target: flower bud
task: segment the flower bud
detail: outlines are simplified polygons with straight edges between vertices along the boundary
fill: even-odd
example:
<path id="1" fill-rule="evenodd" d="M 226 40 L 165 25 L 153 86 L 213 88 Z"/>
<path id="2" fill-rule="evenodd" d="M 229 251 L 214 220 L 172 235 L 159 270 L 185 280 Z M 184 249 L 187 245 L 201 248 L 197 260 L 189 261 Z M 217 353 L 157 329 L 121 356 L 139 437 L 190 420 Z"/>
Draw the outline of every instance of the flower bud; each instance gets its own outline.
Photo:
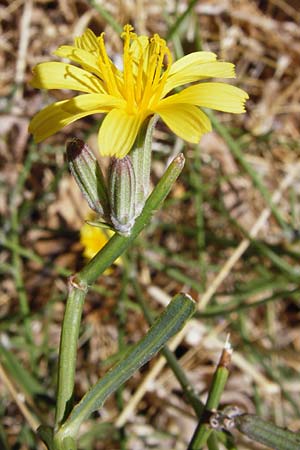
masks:
<path id="1" fill-rule="evenodd" d="M 151 165 L 152 143 L 153 130 L 158 119 L 158 116 L 153 116 L 150 121 L 145 121 L 139 132 L 134 146 L 129 155 L 131 159 L 136 177 L 136 188 L 135 192 L 136 210 L 137 217 L 142 211 L 149 193 L 150 187 L 150 171 Z"/>
<path id="2" fill-rule="evenodd" d="M 109 191 L 111 214 L 111 221 L 115 229 L 121 234 L 128 236 L 132 227 L 134 224 L 136 216 L 135 199 L 135 192 L 136 184 L 135 175 L 130 157 L 126 155 L 123 159 L 113 158 L 110 168 L 109 181 Z"/>
<path id="3" fill-rule="evenodd" d="M 74 138 L 67 143 L 67 158 L 69 167 L 72 174 L 81 191 L 88 203 L 91 209 L 104 217 L 108 215 L 109 207 L 108 195 L 107 190 L 102 172 L 96 158 L 88 146 L 81 140 L 77 138 Z"/>

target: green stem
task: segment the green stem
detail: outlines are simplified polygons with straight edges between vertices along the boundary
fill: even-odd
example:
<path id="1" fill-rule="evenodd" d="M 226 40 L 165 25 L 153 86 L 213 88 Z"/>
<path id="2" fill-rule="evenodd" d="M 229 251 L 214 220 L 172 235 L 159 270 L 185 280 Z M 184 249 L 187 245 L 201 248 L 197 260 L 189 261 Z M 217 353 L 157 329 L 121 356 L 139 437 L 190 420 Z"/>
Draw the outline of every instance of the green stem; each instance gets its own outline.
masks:
<path id="1" fill-rule="evenodd" d="M 217 436 L 215 432 L 212 432 L 208 438 L 207 441 L 208 450 L 219 450 L 219 448 Z"/>
<path id="2" fill-rule="evenodd" d="M 87 265 L 76 275 L 70 279 L 70 290 L 67 302 L 62 329 L 59 357 L 57 394 L 56 421 L 56 431 L 64 421 L 70 411 L 73 395 L 78 336 L 84 299 L 87 291 L 88 285 L 92 284 L 116 259 L 124 253 L 150 220 L 152 215 L 159 207 L 165 199 L 184 166 L 184 158 L 182 154 L 174 159 L 157 185 L 149 197 L 141 214 L 137 219 L 129 237 L 126 237 L 116 234 L 107 243 Z"/>
<path id="3" fill-rule="evenodd" d="M 56 425 L 59 426 L 66 418 L 73 406 L 73 395 L 75 372 L 76 363 L 77 345 L 82 312 L 85 296 L 87 292 L 87 286 L 82 283 L 76 286 L 70 277 L 69 282 L 69 294 L 63 321 L 59 356 L 58 379 L 58 389 L 56 411 Z"/>
<path id="4" fill-rule="evenodd" d="M 207 422 L 205 417 L 207 413 L 213 410 L 218 408 L 222 392 L 223 392 L 229 373 L 228 367 L 231 360 L 231 356 L 232 352 L 230 347 L 225 347 L 223 351 L 217 368 L 214 374 L 211 387 L 209 393 L 208 397 L 202 417 L 200 419 L 188 448 L 188 450 L 199 450 L 205 445 L 211 434 L 212 429 Z M 212 441 L 209 442 L 212 444 Z"/>

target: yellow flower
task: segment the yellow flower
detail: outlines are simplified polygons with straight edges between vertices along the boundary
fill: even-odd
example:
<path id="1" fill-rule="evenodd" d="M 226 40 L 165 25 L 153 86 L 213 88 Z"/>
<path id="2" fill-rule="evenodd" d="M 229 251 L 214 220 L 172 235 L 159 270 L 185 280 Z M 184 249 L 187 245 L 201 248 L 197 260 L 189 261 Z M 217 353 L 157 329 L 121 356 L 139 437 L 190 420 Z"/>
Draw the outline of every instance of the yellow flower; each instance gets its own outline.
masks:
<path id="1" fill-rule="evenodd" d="M 170 129 L 181 138 L 192 143 L 198 143 L 202 135 L 212 129 L 209 119 L 199 107 L 206 107 L 226 112 L 241 113 L 245 111 L 244 104 L 248 96 L 243 90 L 227 84 L 216 82 L 202 82 L 186 88 L 180 92 L 167 96 L 173 90 L 183 85 L 212 77 L 235 78 L 234 65 L 230 63 L 217 61 L 214 53 L 204 51 L 191 53 L 172 63 L 172 57 L 165 41 L 156 34 L 151 38 L 136 35 L 131 25 L 126 25 L 121 36 L 124 41 L 123 62 L 123 70 L 119 70 L 106 53 L 103 33 L 98 38 L 89 28 L 82 36 L 75 39 L 74 46 L 60 46 L 55 53 L 58 57 L 67 58 L 81 66 L 81 68 L 68 63 L 56 62 L 41 63 L 34 68 L 32 87 L 50 89 L 69 89 L 86 93 L 76 97 L 51 104 L 39 112 L 31 121 L 29 130 L 34 136 L 36 142 L 40 142 L 65 126 L 83 117 L 96 113 L 107 113 L 99 129 L 98 142 L 101 154 L 122 158 L 131 150 L 139 130 L 146 118 L 157 113 Z"/>
<path id="2" fill-rule="evenodd" d="M 104 229 L 90 225 L 89 223 L 85 223 L 80 230 L 80 242 L 84 248 L 83 253 L 84 257 L 88 259 L 92 259 L 104 246 L 108 242 L 109 238 L 113 236 L 114 232 L 108 229 Z M 119 258 L 115 261 L 116 265 L 121 263 L 121 259 Z M 90 214 L 89 219 L 92 220 L 95 216 Z"/>

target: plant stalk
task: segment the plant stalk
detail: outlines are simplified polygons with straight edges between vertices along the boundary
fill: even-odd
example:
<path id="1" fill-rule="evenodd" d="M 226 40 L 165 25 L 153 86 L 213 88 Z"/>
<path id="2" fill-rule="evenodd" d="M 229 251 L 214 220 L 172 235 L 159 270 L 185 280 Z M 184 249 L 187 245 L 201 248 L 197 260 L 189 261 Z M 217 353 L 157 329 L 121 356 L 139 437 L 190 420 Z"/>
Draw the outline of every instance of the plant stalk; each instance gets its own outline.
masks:
<path id="1" fill-rule="evenodd" d="M 202 417 L 200 419 L 188 448 L 188 450 L 201 450 L 206 443 L 210 436 L 213 430 L 207 422 L 206 417 L 207 413 L 218 408 L 222 392 L 223 392 L 229 373 L 229 365 L 231 361 L 232 350 L 230 344 L 226 343 L 224 348 L 218 365 L 214 374 L 208 397 Z M 209 442 L 212 444 L 212 441 Z"/>

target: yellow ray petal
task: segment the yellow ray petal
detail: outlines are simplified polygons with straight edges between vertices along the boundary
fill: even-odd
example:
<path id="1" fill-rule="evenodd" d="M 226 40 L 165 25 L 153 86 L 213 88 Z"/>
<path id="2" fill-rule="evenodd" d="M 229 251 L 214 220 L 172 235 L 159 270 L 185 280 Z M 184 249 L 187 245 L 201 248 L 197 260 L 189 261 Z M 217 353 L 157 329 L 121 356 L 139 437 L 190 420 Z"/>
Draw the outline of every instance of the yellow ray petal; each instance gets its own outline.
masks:
<path id="1" fill-rule="evenodd" d="M 176 104 L 176 109 L 173 105 L 163 108 L 158 108 L 156 111 L 169 128 L 177 135 L 188 142 L 194 143 L 198 143 L 203 134 L 211 131 L 211 124 L 208 118 L 198 107 L 188 104 Z"/>
<path id="2" fill-rule="evenodd" d="M 170 70 L 169 75 L 172 75 L 179 72 L 180 71 L 185 70 L 196 65 L 208 62 L 216 61 L 217 55 L 211 52 L 201 51 L 199 52 L 194 52 L 184 56 L 178 60 L 173 63 Z"/>
<path id="3" fill-rule="evenodd" d="M 76 47 L 80 48 L 89 52 L 93 52 L 96 54 L 100 53 L 99 52 L 99 45 L 97 36 L 95 35 L 91 29 L 87 29 L 83 34 L 82 36 L 78 37 L 75 38 L 74 42 Z"/>
<path id="4" fill-rule="evenodd" d="M 94 113 L 107 112 L 113 107 L 119 107 L 124 105 L 123 101 L 107 95 L 99 94 L 84 94 L 71 99 L 58 102 L 52 104 L 43 109 L 38 113 L 34 117 L 31 121 L 29 126 L 29 130 L 34 136 L 35 141 L 39 142 L 53 134 L 65 126 L 81 118 Z"/>
<path id="5" fill-rule="evenodd" d="M 113 236 L 114 233 L 110 230 L 104 230 L 98 227 L 92 226 L 88 223 L 85 223 L 80 230 L 80 242 L 84 248 L 84 252 L 83 253 L 85 257 L 89 259 L 93 258 L 100 249 L 104 247 L 104 245 L 108 242 L 109 238 Z M 87 216 L 89 221 L 95 219 L 94 215 Z"/>
<path id="6" fill-rule="evenodd" d="M 100 68 L 98 62 L 98 57 L 92 53 L 82 49 L 72 46 L 63 45 L 65 46 L 60 46 L 57 50 L 53 52 L 53 54 L 62 58 L 67 58 L 76 63 L 80 64 L 85 70 L 90 71 L 95 74 L 101 77 L 101 73 Z"/>
<path id="7" fill-rule="evenodd" d="M 111 237 L 115 234 L 112 230 L 108 229 L 104 229 L 93 226 L 86 222 L 80 229 L 80 242 L 83 247 L 83 254 L 87 259 L 91 259 L 101 250 Z M 95 214 L 90 214 L 86 219 L 92 221 L 96 219 Z M 122 265 L 122 258 L 120 256 L 113 264 Z M 104 274 L 107 275 L 111 272 L 111 268 L 105 270 Z"/>
<path id="8" fill-rule="evenodd" d="M 124 110 L 114 109 L 105 117 L 100 128 L 98 138 L 98 143 L 100 154 L 104 156 L 114 156 L 118 158 L 123 158 L 131 150 L 142 122 L 141 117 L 134 115 L 130 115 Z"/>
<path id="9" fill-rule="evenodd" d="M 241 89 L 224 83 L 210 82 L 212 83 L 202 83 L 186 88 L 178 94 L 175 94 L 160 101 L 158 106 L 174 105 L 178 103 L 185 103 L 215 109 L 221 111 L 235 113 L 241 113 L 245 112 L 245 101 L 249 98 L 247 93 Z"/>
<path id="10" fill-rule="evenodd" d="M 89 72 L 80 68 L 76 67 L 72 65 L 60 62 L 39 63 L 33 70 L 34 76 L 31 85 L 36 88 L 45 89 L 70 89 L 72 90 L 90 93 L 104 93 L 104 90 L 100 80 Z"/>
<path id="11" fill-rule="evenodd" d="M 206 62 L 187 67 L 179 71 L 168 77 L 166 84 L 164 88 L 162 96 L 164 96 L 169 92 L 177 87 L 181 86 L 185 84 L 193 82 L 212 77 L 217 78 L 235 78 L 235 68 L 234 64 L 226 62 L 215 61 L 213 62 Z"/>

